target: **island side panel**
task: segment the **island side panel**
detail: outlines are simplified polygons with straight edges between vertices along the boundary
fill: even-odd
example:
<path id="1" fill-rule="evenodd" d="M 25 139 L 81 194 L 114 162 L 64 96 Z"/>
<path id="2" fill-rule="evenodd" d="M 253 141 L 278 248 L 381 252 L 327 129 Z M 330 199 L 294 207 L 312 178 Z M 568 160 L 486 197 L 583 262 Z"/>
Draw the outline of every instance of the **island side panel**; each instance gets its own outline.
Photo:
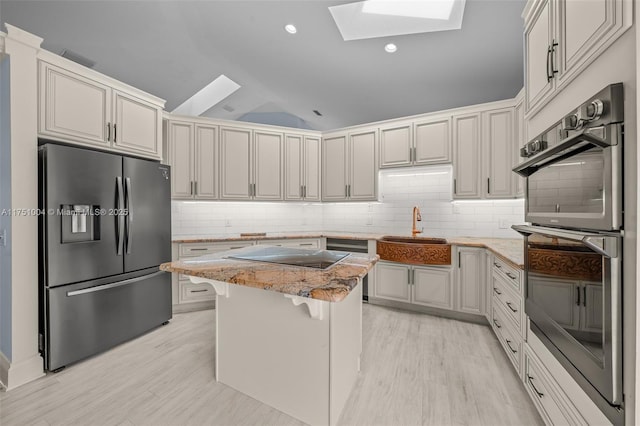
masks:
<path id="1" fill-rule="evenodd" d="M 285 298 L 283 294 L 244 286 L 229 285 L 229 297 L 218 296 L 216 303 L 217 339 L 216 346 L 217 380 L 264 403 L 311 425 L 325 425 L 329 423 L 329 380 L 330 302 L 321 301 L 323 312 L 323 320 L 311 319 L 306 305 L 294 306 L 291 300 Z"/>
<path id="2" fill-rule="evenodd" d="M 336 425 L 345 404 L 355 384 L 360 368 L 360 360 L 362 349 L 362 279 L 359 283 L 343 301 L 331 304 L 330 345 L 330 425 Z"/>

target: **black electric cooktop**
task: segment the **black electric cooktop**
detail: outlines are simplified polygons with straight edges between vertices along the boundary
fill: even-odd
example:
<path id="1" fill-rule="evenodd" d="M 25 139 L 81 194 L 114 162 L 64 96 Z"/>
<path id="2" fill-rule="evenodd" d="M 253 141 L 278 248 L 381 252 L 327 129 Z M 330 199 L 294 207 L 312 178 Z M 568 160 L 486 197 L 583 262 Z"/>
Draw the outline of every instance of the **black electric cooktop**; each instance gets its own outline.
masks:
<path id="1" fill-rule="evenodd" d="M 271 246 L 256 249 L 251 251 L 227 256 L 228 258 L 272 263 L 318 269 L 326 269 L 348 256 L 351 253 L 339 251 L 316 250 L 282 247 L 275 247 Z"/>

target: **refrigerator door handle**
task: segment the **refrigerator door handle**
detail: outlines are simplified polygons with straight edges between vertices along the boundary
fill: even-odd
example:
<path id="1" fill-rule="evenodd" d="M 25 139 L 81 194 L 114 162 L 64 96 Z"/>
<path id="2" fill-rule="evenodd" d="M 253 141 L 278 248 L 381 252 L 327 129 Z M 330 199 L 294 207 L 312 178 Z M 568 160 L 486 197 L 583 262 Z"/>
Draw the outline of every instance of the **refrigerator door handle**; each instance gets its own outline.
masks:
<path id="1" fill-rule="evenodd" d="M 117 255 L 120 256 L 122 255 L 124 242 L 124 228 L 125 224 L 124 222 L 125 218 L 121 211 L 125 208 L 124 195 L 124 188 L 123 184 L 122 177 L 118 176 L 116 179 L 117 205 L 116 207 L 117 219 L 117 226 L 116 233 L 117 243 Z"/>
<path id="2" fill-rule="evenodd" d="M 126 250 L 126 254 L 130 254 L 131 250 L 133 230 L 132 226 L 133 218 L 132 193 L 132 187 L 131 180 L 128 176 L 125 179 L 126 190 L 125 193 L 125 200 L 127 221 L 126 244 L 125 243 Z"/>
<path id="3" fill-rule="evenodd" d="M 152 278 L 161 274 L 165 273 L 165 271 L 159 271 L 146 275 L 112 283 L 84 289 L 74 291 L 66 292 L 68 297 L 101 291 L 130 284 L 144 280 Z"/>

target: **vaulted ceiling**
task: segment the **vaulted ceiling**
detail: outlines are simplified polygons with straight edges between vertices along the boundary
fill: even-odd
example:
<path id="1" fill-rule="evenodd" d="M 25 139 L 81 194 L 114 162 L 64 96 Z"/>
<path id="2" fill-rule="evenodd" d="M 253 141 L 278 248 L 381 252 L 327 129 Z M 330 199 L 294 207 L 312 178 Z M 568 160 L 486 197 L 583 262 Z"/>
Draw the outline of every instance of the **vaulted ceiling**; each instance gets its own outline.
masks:
<path id="1" fill-rule="evenodd" d="M 94 61 L 96 70 L 165 99 L 167 111 L 171 111 L 222 73 L 239 84 L 241 88 L 202 115 L 212 117 L 258 121 L 324 130 L 514 97 L 523 85 L 523 0 L 467 0 L 461 29 L 446 31 L 344 41 L 327 7 L 350 2 L 305 0 L 287 1 L 93 1 L 15 1 L 1 0 L 0 20 L 43 37 L 43 47 L 56 53 L 68 49 Z M 287 23 L 294 23 L 299 31 L 292 36 L 283 30 Z M 390 41 L 398 46 L 397 52 L 390 54 L 383 49 Z"/>

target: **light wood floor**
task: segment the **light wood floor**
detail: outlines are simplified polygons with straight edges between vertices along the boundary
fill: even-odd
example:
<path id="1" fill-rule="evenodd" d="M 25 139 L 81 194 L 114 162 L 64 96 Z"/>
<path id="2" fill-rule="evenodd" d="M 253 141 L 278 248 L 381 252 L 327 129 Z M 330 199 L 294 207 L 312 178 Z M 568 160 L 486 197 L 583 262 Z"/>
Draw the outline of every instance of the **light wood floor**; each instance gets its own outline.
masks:
<path id="1" fill-rule="evenodd" d="M 214 381 L 214 310 L 175 315 L 170 324 L 107 352 L 9 392 L 0 392 L 0 425 L 301 425 L 299 421 Z M 341 418 L 340 425 L 542 425 L 541 420 L 489 327 L 364 304 L 362 371 Z"/>

